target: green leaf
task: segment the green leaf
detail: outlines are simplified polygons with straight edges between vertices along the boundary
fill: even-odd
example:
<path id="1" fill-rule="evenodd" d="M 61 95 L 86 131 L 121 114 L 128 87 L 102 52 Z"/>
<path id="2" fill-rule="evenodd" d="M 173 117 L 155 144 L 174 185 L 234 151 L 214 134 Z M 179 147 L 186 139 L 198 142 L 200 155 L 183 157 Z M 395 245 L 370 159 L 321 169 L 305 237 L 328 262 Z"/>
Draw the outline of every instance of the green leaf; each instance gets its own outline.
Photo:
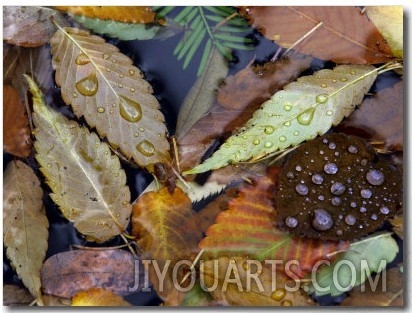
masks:
<path id="1" fill-rule="evenodd" d="M 197 7 L 193 7 L 189 6 L 185 8 L 173 19 L 178 23 L 183 25 L 189 20 L 195 16 L 198 10 L 198 8 Z"/>
<path id="2" fill-rule="evenodd" d="M 186 69 L 194 55 L 195 55 L 196 50 L 197 50 L 206 34 L 206 29 L 201 29 L 201 30 L 200 34 L 196 37 L 196 39 L 191 46 L 187 54 L 183 65 L 183 69 Z"/>
<path id="3" fill-rule="evenodd" d="M 378 273 L 384 270 L 387 264 L 394 260 L 399 250 L 399 248 L 395 240 L 391 237 L 391 233 L 379 233 L 381 234 L 371 236 L 361 241 L 357 242 L 351 244 L 349 250 L 339 257 L 332 263 L 328 266 L 321 267 L 316 275 L 316 283 L 308 286 L 307 291 L 310 294 L 314 292 L 318 296 L 326 295 L 337 296 L 363 283 L 373 272 Z"/>
<path id="4" fill-rule="evenodd" d="M 213 300 L 212 296 L 207 292 L 203 290 L 200 284 L 201 283 L 196 283 L 185 295 L 180 305 L 182 306 L 193 307 L 199 307 L 210 306 Z"/>
<path id="5" fill-rule="evenodd" d="M 333 71 L 327 69 L 319 71 L 313 75 L 300 78 L 296 81 L 285 86 L 283 90 L 276 93 L 258 109 L 239 133 L 231 137 L 208 159 L 203 163 L 188 171 L 183 174 L 194 174 L 204 172 L 231 164 L 247 161 L 256 161 L 279 150 L 284 150 L 291 146 L 295 146 L 306 140 L 312 139 L 327 132 L 332 125 L 337 125 L 347 116 L 362 102 L 364 95 L 371 87 L 377 76 L 378 69 L 372 66 L 360 65 L 339 65 Z"/>
<path id="6" fill-rule="evenodd" d="M 76 21 L 81 24 L 85 27 L 92 30 L 96 33 L 103 34 L 113 38 L 117 38 L 121 40 L 146 40 L 153 39 L 164 27 L 157 24 L 126 23 L 109 20 L 103 20 L 95 18 L 91 18 L 84 16 L 77 15 L 73 15 L 72 18 Z"/>

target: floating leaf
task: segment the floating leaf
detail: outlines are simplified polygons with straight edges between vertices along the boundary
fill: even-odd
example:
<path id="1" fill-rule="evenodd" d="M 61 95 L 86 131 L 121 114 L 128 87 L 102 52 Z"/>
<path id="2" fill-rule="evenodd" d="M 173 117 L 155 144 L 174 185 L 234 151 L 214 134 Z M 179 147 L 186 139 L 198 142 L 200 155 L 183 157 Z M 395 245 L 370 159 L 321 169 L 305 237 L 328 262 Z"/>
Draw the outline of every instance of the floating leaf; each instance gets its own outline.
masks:
<path id="1" fill-rule="evenodd" d="M 3 306 L 27 306 L 34 301 L 33 297 L 27 290 L 15 285 L 4 284 L 3 287 Z"/>
<path id="2" fill-rule="evenodd" d="M 255 161 L 278 150 L 283 150 L 291 146 L 295 146 L 306 140 L 312 139 L 327 132 L 331 126 L 339 124 L 343 118 L 347 116 L 362 102 L 364 95 L 370 88 L 375 80 L 378 70 L 372 66 L 340 65 L 331 70 L 326 69 L 318 71 L 314 75 L 301 77 L 295 82 L 286 85 L 283 90 L 273 95 L 271 99 L 265 102 L 262 106 L 245 125 L 242 131 L 228 139 L 216 153 L 202 164 L 186 172 L 185 174 L 195 174 L 222 167 L 228 164 L 246 161 Z"/>
<path id="3" fill-rule="evenodd" d="M 7 85 L 3 85 L 3 148 L 6 152 L 14 155 L 18 157 L 28 157 L 30 154 L 32 142 L 31 141 L 27 117 L 18 92 L 12 87 Z"/>
<path id="4" fill-rule="evenodd" d="M 330 60 L 336 63 L 365 64 L 374 64 L 388 62 L 392 57 L 392 51 L 373 23 L 369 21 L 366 15 L 360 13 L 360 7 L 331 6 L 293 7 L 280 6 L 266 7 L 261 7 L 248 7 L 247 14 L 255 28 L 260 29 L 267 38 L 274 41 L 283 47 L 289 48 L 312 30 L 308 38 L 294 46 L 294 50 L 325 60 Z"/>
<path id="5" fill-rule="evenodd" d="M 152 94 L 152 87 L 142 78 L 142 74 L 138 68 L 132 65 L 132 61 L 127 57 L 119 52 L 118 48 L 105 42 L 102 38 L 92 35 L 88 32 L 72 28 L 59 28 L 51 40 L 51 51 L 53 55 L 53 65 L 56 70 L 56 83 L 62 87 L 62 95 L 65 102 L 72 105 L 74 113 L 79 117 L 84 116 L 89 125 L 96 128 L 100 135 L 106 137 L 113 147 L 118 147 L 128 157 L 133 159 L 140 165 L 153 172 L 155 162 L 170 164 L 169 143 L 165 137 L 166 129 L 164 122 L 164 117 L 159 110 L 159 103 Z"/>
<path id="6" fill-rule="evenodd" d="M 73 222 L 77 230 L 86 236 L 90 240 L 103 242 L 125 231 L 129 221 L 131 211 L 130 198 L 130 192 L 126 184 L 126 176 L 120 165 L 118 157 L 112 154 L 108 145 L 102 142 L 95 133 L 90 133 L 87 128 L 81 127 L 74 121 L 70 121 L 62 115 L 46 106 L 42 95 L 36 84 L 27 76 L 33 98 L 34 106 L 33 120 L 37 129 L 35 133 L 36 138 L 35 147 L 37 153 L 36 158 L 40 164 L 47 183 L 52 190 L 51 197 L 55 203 L 59 205 L 60 209 L 66 218 Z"/>
<path id="7" fill-rule="evenodd" d="M 387 264 L 393 261 L 399 251 L 399 248 L 395 240 L 392 238 L 390 233 L 382 233 L 365 238 L 363 240 L 351 244 L 347 252 L 341 255 L 332 263 L 328 266 L 321 267 L 316 274 L 316 284 L 311 284 L 306 289 L 309 294 L 314 293 L 318 296 L 326 295 L 337 296 L 361 284 L 374 272 L 379 273 L 385 269 Z"/>
<path id="8" fill-rule="evenodd" d="M 3 6 L 3 37 L 8 43 L 26 47 L 35 47 L 44 45 L 49 41 L 56 29 L 56 28 L 52 21 L 52 17 L 61 25 L 67 26 L 68 23 L 60 12 L 49 8 L 32 6 Z"/>
<path id="9" fill-rule="evenodd" d="M 200 277 L 205 287 L 210 289 L 210 293 L 215 299 L 227 305 L 246 306 L 311 306 L 315 305 L 310 298 L 300 291 L 293 277 L 290 277 L 281 272 L 277 272 L 272 268 L 258 262 L 241 257 L 234 257 L 232 258 L 221 258 L 204 262 L 201 266 L 200 271 Z"/>
<path id="10" fill-rule="evenodd" d="M 120 295 L 124 296 L 132 293 L 131 288 L 138 284 L 143 287 L 143 273 L 139 276 L 137 269 L 137 265 L 141 270 L 143 267 L 140 261 L 135 259 L 131 253 L 123 250 L 115 249 L 109 249 L 100 251 L 82 250 L 70 251 L 56 254 L 46 260 L 42 267 L 41 274 L 42 287 L 45 293 L 65 298 L 71 298 L 77 293 L 81 291 L 85 291 L 91 288 L 104 288 Z"/>
<path id="11" fill-rule="evenodd" d="M 390 46 L 394 56 L 399 58 L 403 58 L 403 6 L 366 6 L 366 14 L 372 21 Z"/>
<path id="12" fill-rule="evenodd" d="M 7 167 L 4 175 L 3 198 L 3 236 L 4 244 L 7 248 L 7 255 L 19 276 L 32 295 L 36 298 L 41 297 L 40 270 L 47 251 L 48 243 L 48 222 L 43 205 L 43 192 L 40 186 L 40 182 L 30 167 L 21 161 L 12 161 Z"/>
<path id="13" fill-rule="evenodd" d="M 107 306 L 105 307 L 112 306 L 131 306 L 131 304 L 126 301 L 120 296 L 110 291 L 103 288 L 92 288 L 85 291 L 82 291 L 75 294 L 72 300 L 72 306 Z"/>

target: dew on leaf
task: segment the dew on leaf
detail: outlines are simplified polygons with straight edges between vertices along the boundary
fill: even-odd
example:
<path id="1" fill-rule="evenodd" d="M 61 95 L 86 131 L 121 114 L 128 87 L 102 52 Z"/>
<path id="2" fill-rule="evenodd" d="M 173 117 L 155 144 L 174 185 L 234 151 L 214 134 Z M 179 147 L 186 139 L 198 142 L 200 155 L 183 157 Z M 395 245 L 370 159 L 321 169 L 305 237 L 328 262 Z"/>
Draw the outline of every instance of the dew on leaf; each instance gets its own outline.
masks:
<path id="1" fill-rule="evenodd" d="M 82 95 L 87 96 L 93 96 L 97 93 L 98 89 L 98 81 L 96 75 L 97 74 L 92 73 L 87 76 L 76 83 L 76 88 Z"/>
<path id="2" fill-rule="evenodd" d="M 330 174 L 336 174 L 338 172 L 338 168 L 336 164 L 334 163 L 326 163 L 324 167 L 324 169 L 325 173 Z"/>
<path id="3" fill-rule="evenodd" d="M 287 138 L 284 136 L 280 136 L 279 139 L 280 142 L 285 142 Z"/>
<path id="4" fill-rule="evenodd" d="M 322 209 L 317 209 L 315 210 L 314 211 L 314 216 L 312 221 L 312 225 L 316 230 L 323 231 L 330 229 L 333 225 L 333 221 L 332 217 L 326 210 Z"/>
<path id="5" fill-rule="evenodd" d="M 356 217 L 350 214 L 345 217 L 345 222 L 347 225 L 351 225 L 351 226 L 355 224 L 356 222 Z"/>
<path id="6" fill-rule="evenodd" d="M 385 181 L 385 177 L 383 173 L 380 171 L 376 169 L 372 169 L 368 171 L 366 175 L 366 180 L 372 185 L 376 185 L 374 186 L 380 185 Z"/>
<path id="7" fill-rule="evenodd" d="M 324 179 L 323 176 L 317 173 L 316 173 L 312 175 L 312 181 L 313 183 L 318 185 L 322 183 Z"/>
<path id="8" fill-rule="evenodd" d="M 298 225 L 298 221 L 295 217 L 289 216 L 285 219 L 285 224 L 290 228 L 294 228 Z"/>
<path id="9" fill-rule="evenodd" d="M 308 187 L 304 184 L 297 184 L 295 188 L 296 192 L 300 195 L 307 195 L 309 190 L 308 191 Z"/>
<path id="10" fill-rule="evenodd" d="M 105 112 L 105 108 L 103 107 L 98 107 L 97 110 L 98 113 L 104 113 Z"/>
<path id="11" fill-rule="evenodd" d="M 142 110 L 140 104 L 123 96 L 120 96 L 121 98 L 119 105 L 120 111 L 120 115 L 126 120 L 130 122 L 138 122 L 142 117 Z"/>
<path id="12" fill-rule="evenodd" d="M 372 191 L 369 189 L 362 189 L 361 192 L 361 197 L 365 199 L 369 199 L 372 195 Z"/>
<path id="13" fill-rule="evenodd" d="M 79 54 L 76 58 L 75 63 L 78 65 L 85 65 L 89 63 L 90 63 L 90 58 L 84 53 Z"/>
<path id="14" fill-rule="evenodd" d="M 327 94 L 320 94 L 316 96 L 316 102 L 320 104 L 326 103 L 328 100 L 329 95 Z"/>
<path id="15" fill-rule="evenodd" d="M 260 140 L 258 139 L 254 139 L 256 140 L 253 140 L 252 144 L 253 142 L 253 145 L 259 145 L 260 144 Z"/>
<path id="16" fill-rule="evenodd" d="M 136 147 L 139 152 L 145 156 L 149 157 L 154 155 L 155 153 L 155 149 L 153 144 L 146 140 L 144 140 L 140 142 Z"/>
<path id="17" fill-rule="evenodd" d="M 283 288 L 278 288 L 271 294 L 271 298 L 277 301 L 281 301 L 286 295 L 286 290 Z"/>
<path id="18" fill-rule="evenodd" d="M 266 126 L 264 131 L 266 135 L 267 133 L 268 135 L 273 133 L 274 131 L 274 127 L 270 126 Z"/>
<path id="19" fill-rule="evenodd" d="M 309 108 L 309 109 L 299 115 L 298 114 L 297 120 L 299 124 L 304 125 L 309 125 L 311 122 L 314 116 L 315 110 L 315 108 Z"/>

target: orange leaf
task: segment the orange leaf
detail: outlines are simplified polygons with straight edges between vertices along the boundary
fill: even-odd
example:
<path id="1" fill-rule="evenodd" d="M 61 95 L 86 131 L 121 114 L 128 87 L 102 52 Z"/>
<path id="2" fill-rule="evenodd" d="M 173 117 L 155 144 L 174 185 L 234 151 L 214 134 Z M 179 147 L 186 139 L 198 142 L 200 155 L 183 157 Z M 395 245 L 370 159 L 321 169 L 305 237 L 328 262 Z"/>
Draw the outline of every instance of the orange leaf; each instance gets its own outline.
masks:
<path id="1" fill-rule="evenodd" d="M 96 18 L 104 20 L 112 20 L 127 23 L 150 23 L 155 22 L 155 18 L 156 16 L 154 12 L 152 12 L 151 8 L 146 6 L 57 6 L 56 9 L 62 11 L 72 14 L 85 16 L 91 18 Z"/>
<path id="2" fill-rule="evenodd" d="M 120 296 L 108 290 L 101 288 L 92 288 L 85 291 L 80 292 L 75 295 L 72 300 L 72 306 L 131 306 L 131 304 L 126 301 Z"/>
<path id="3" fill-rule="evenodd" d="M 32 144 L 30 136 L 30 131 L 22 102 L 21 101 L 19 94 L 13 87 L 4 84 L 3 89 L 3 141 L 5 151 L 18 157 L 29 157 Z"/>
<path id="4" fill-rule="evenodd" d="M 290 260 L 297 260 L 300 264 L 292 271 L 301 278 L 313 267 L 318 260 L 328 259 L 329 254 L 338 250 L 343 250 L 349 246 L 349 242 L 328 242 L 312 239 L 306 239 L 299 237 L 293 237 L 275 228 L 273 223 L 275 212 L 272 201 L 275 183 L 280 169 L 272 169 L 271 177 L 264 177 L 257 179 L 254 186 L 250 186 L 240 189 L 238 197 L 229 202 L 229 210 L 220 213 L 216 220 L 216 224 L 212 225 L 206 232 L 207 237 L 200 242 L 199 247 L 206 250 L 207 255 L 219 256 L 238 255 L 242 254 L 258 260 L 281 260 L 285 263 Z"/>
<path id="5" fill-rule="evenodd" d="M 283 47 L 289 48 L 306 34 L 312 30 L 321 22 L 324 23 L 307 38 L 293 48 L 299 52 L 312 55 L 323 60 L 330 60 L 337 63 L 368 64 L 384 63 L 392 59 L 392 51 L 378 30 L 365 14 L 360 14 L 360 8 L 354 7 L 329 7 L 325 6 L 301 7 L 293 7 L 278 6 L 274 7 L 249 7 L 246 13 L 251 20 L 251 24 L 262 32 L 265 37 L 276 42 Z"/>

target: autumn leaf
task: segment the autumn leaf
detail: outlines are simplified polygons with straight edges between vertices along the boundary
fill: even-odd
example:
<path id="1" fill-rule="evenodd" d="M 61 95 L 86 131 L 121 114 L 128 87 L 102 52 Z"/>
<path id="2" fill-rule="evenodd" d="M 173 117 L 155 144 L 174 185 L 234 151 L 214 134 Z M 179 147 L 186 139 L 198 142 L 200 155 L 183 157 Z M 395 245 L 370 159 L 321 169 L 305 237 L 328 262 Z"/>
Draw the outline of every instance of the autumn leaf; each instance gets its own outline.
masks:
<path id="1" fill-rule="evenodd" d="M 30 154 L 32 144 L 30 136 L 30 130 L 28 126 L 28 122 L 23 105 L 21 101 L 19 93 L 12 87 L 7 85 L 3 85 L 3 148 L 6 152 L 14 155 L 18 157 L 28 157 Z"/>
<path id="2" fill-rule="evenodd" d="M 36 127 L 35 136 L 36 158 L 40 165 L 40 169 L 46 178 L 47 183 L 53 192 L 50 196 L 59 207 L 65 217 L 72 222 L 78 231 L 85 235 L 88 240 L 103 242 L 125 231 L 129 221 L 131 211 L 130 198 L 130 192 L 126 184 L 126 176 L 120 165 L 118 157 L 112 154 L 108 145 L 102 142 L 95 133 L 90 133 L 87 128 L 81 127 L 74 121 L 70 121 L 64 116 L 45 105 L 43 97 L 36 84 L 26 75 L 33 97 L 33 121 Z"/>
<path id="3" fill-rule="evenodd" d="M 288 276 L 282 272 L 276 272 L 276 270 L 259 262 L 242 257 L 233 257 L 231 258 L 223 257 L 216 260 L 209 260 L 201 264 L 200 273 L 200 278 L 204 286 L 209 289 L 214 299 L 222 302 L 227 305 L 246 306 L 313 306 L 314 304 L 309 297 L 300 291 L 298 283 Z"/>
<path id="4" fill-rule="evenodd" d="M 62 87 L 62 96 L 65 102 L 71 105 L 75 114 L 79 117 L 84 116 L 90 127 L 95 127 L 101 136 L 106 137 L 113 147 L 119 147 L 126 157 L 132 158 L 141 166 L 147 168 L 150 172 L 154 172 L 154 164 L 158 162 L 169 164 L 171 160 L 169 154 L 169 144 L 166 138 L 166 128 L 164 124 L 164 117 L 159 110 L 159 103 L 152 94 L 153 90 L 149 83 L 143 79 L 141 71 L 133 65 L 131 60 L 119 52 L 118 48 L 105 42 L 102 38 L 92 35 L 88 32 L 72 28 L 59 28 L 51 40 L 51 52 L 53 56 L 53 65 L 56 70 L 56 83 Z"/>
<path id="5" fill-rule="evenodd" d="M 144 284 L 143 279 L 143 273 L 139 276 L 137 268 L 143 268 L 140 260 L 135 259 L 131 253 L 123 250 L 116 249 L 98 250 L 78 250 L 59 253 L 52 256 L 45 261 L 41 270 L 41 280 L 43 291 L 47 294 L 69 299 L 79 292 L 88 290 L 91 288 L 104 288 L 122 296 L 128 295 L 134 292 L 129 290 L 137 284 L 140 288 L 134 291 L 139 291 Z"/>
<path id="6" fill-rule="evenodd" d="M 40 186 L 40 182 L 30 167 L 21 161 L 12 161 L 7 167 L 4 173 L 3 200 L 3 236 L 4 244 L 7 248 L 6 252 L 8 257 L 15 268 L 17 273 L 32 295 L 41 303 L 41 292 L 40 271 L 48 246 L 48 229 L 49 223 L 46 216 L 43 204 L 43 192 Z"/>
<path id="7" fill-rule="evenodd" d="M 206 232 L 206 236 L 199 244 L 199 248 L 205 249 L 204 258 L 209 258 L 219 256 L 238 256 L 242 255 L 262 261 L 267 259 L 276 260 L 281 260 L 285 263 L 290 260 L 297 260 L 300 264 L 292 270 L 298 277 L 303 277 L 305 273 L 310 271 L 315 263 L 320 260 L 329 258 L 329 254 L 344 249 L 348 246 L 348 242 L 329 242 L 292 236 L 275 228 L 274 223 L 275 210 L 272 201 L 275 183 L 278 173 L 278 169 L 273 169 L 270 177 L 263 177 L 256 180 L 254 185 L 240 189 L 238 197 L 229 202 L 227 211 L 223 211 L 217 217 L 214 225 L 210 226 Z"/>
<path id="8" fill-rule="evenodd" d="M 194 174 L 204 172 L 244 161 L 256 161 L 274 152 L 283 150 L 291 146 L 295 146 L 306 140 L 312 139 L 327 132 L 332 125 L 337 125 L 347 116 L 362 102 L 364 95 L 371 87 L 377 76 L 378 69 L 371 66 L 353 65 L 340 65 L 331 70 L 326 69 L 318 71 L 314 75 L 301 77 L 296 81 L 285 86 L 283 90 L 274 94 L 271 99 L 262 104 L 261 109 L 256 111 L 251 119 L 246 123 L 241 131 L 231 137 L 208 159 L 203 163 L 188 171 L 183 174 Z"/>
<path id="9" fill-rule="evenodd" d="M 126 301 L 120 296 L 110 291 L 103 288 L 90 288 L 90 289 L 76 293 L 72 300 L 72 306 L 106 306 L 104 307 L 113 306 L 123 307 L 126 306 L 131 306 L 131 304 Z"/>
<path id="10" fill-rule="evenodd" d="M 202 289 L 201 285 L 197 282 L 185 295 L 180 305 L 180 306 L 195 307 L 215 306 L 220 303 L 216 301 L 214 301 L 210 294 Z"/>
<path id="11" fill-rule="evenodd" d="M 290 47 L 304 54 L 309 54 L 320 59 L 332 61 L 336 63 L 359 64 L 371 64 L 384 63 L 392 59 L 392 51 L 373 23 L 369 21 L 366 15 L 360 13 L 360 8 L 346 6 L 321 6 L 295 7 L 277 6 L 275 7 L 247 7 L 247 14 L 255 28 L 260 29 L 264 36 L 286 48 Z M 309 37 L 300 42 L 308 33 Z"/>
<path id="12" fill-rule="evenodd" d="M 393 226 L 393 230 L 396 234 L 398 236 L 402 239 L 403 239 L 404 233 L 404 222 L 403 215 L 399 215 L 394 218 L 395 219 L 390 220 L 391 225 Z"/>
<path id="13" fill-rule="evenodd" d="M 16 285 L 4 284 L 3 287 L 3 306 L 26 306 L 33 302 L 33 297 L 27 290 L 20 287 Z"/>
<path id="14" fill-rule="evenodd" d="M 53 17 L 60 25 L 64 26 L 68 25 L 68 23 L 60 12 L 49 8 L 32 6 L 3 6 L 3 39 L 8 43 L 26 47 L 34 47 L 41 46 L 48 43 L 53 34 L 56 30 L 56 28 L 52 21 Z"/>

